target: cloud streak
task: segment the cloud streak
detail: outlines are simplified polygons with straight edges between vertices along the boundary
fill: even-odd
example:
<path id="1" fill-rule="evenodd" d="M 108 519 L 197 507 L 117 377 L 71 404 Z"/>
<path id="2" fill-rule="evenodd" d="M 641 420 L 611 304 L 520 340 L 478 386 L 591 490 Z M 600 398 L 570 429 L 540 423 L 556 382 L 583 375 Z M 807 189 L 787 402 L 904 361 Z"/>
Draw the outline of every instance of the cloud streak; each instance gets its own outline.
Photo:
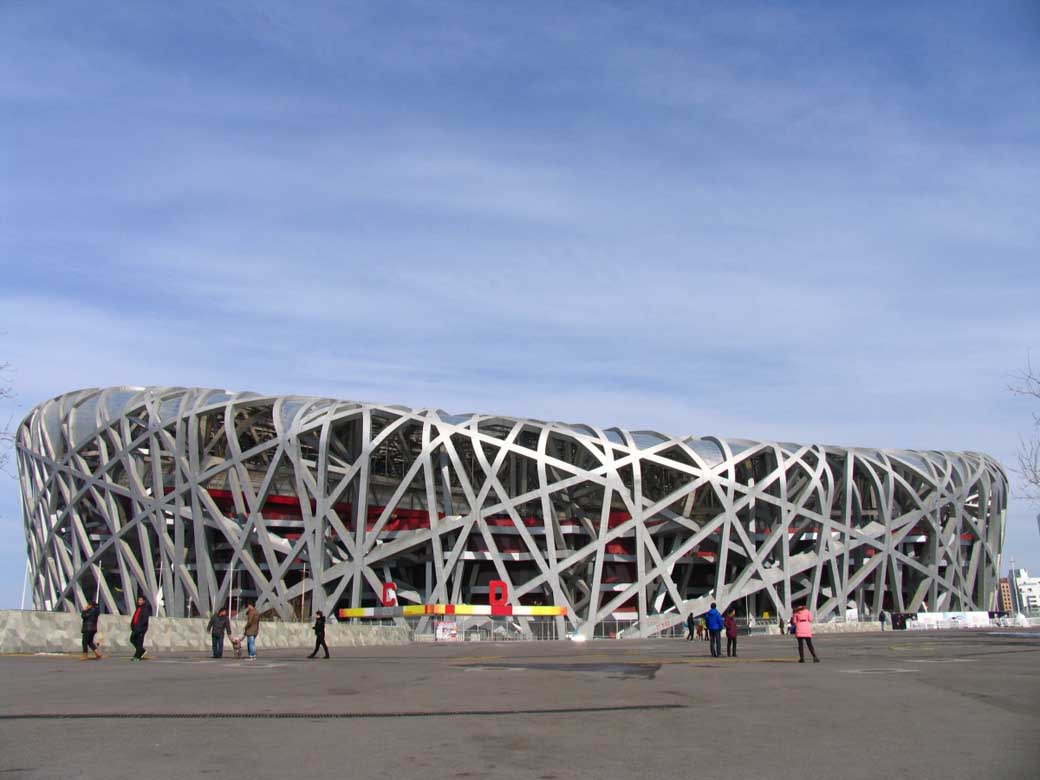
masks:
<path id="1" fill-rule="evenodd" d="M 0 358 L 15 364 L 21 408 L 76 387 L 118 384 L 184 384 L 333 396 L 668 431 L 881 446 L 984 450 L 1009 463 L 1029 412 L 1003 388 L 1040 339 L 1036 183 L 1040 178 L 1040 67 L 1027 4 L 999 14 L 967 3 L 858 12 L 823 4 L 804 10 L 766 4 L 738 13 L 709 4 L 592 4 L 577 12 L 537 3 L 520 10 L 476 4 L 390 11 L 377 3 L 299 13 L 274 5 L 134 9 L 96 2 L 88 13 L 21 4 L 0 8 Z M 0 488 L 5 550 L 0 552 L 0 602 L 21 572 L 16 486 Z M 1023 564 L 1040 570 L 1040 555 L 1028 504 L 1013 504 L 1008 549 Z"/>

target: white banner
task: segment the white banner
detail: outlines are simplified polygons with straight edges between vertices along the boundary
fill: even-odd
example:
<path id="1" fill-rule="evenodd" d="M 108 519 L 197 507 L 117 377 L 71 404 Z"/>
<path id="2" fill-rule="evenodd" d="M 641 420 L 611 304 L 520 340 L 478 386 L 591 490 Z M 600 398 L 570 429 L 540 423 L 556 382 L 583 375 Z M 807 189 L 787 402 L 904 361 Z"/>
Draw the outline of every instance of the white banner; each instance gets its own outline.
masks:
<path id="1" fill-rule="evenodd" d="M 991 623 L 988 612 L 980 611 L 970 612 L 921 612 L 917 614 L 916 628 L 980 627 L 989 627 Z"/>
<path id="2" fill-rule="evenodd" d="M 435 641 L 459 641 L 459 636 L 456 622 L 452 621 L 436 621 L 434 625 L 435 629 Z"/>

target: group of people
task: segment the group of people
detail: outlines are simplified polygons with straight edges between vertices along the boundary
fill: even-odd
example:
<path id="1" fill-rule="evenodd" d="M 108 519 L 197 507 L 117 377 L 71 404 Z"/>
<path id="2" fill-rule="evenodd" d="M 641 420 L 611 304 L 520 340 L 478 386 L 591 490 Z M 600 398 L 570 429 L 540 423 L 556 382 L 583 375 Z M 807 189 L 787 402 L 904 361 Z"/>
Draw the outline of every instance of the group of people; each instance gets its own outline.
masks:
<path id="1" fill-rule="evenodd" d="M 227 608 L 222 608 L 208 620 L 206 630 L 210 632 L 212 643 L 212 658 L 223 658 L 225 636 L 231 640 L 237 656 L 241 656 L 241 644 L 245 641 L 248 660 L 256 660 L 256 640 L 259 633 L 261 618 L 254 604 L 248 602 L 245 613 L 246 621 L 241 638 L 234 636 Z M 139 597 L 130 624 L 130 641 L 135 650 L 132 660 L 142 660 L 147 652 L 144 642 L 152 612 L 151 607 L 143 597 Z M 81 611 L 82 629 L 82 659 L 87 660 L 92 651 L 95 659 L 102 659 L 102 655 L 96 641 L 100 608 L 94 601 L 88 601 L 85 609 Z M 331 657 L 325 640 L 326 618 L 320 609 L 316 614 L 313 628 L 316 639 L 314 650 L 307 658 L 314 658 L 320 649 L 324 650 L 324 659 Z"/>
<path id="2" fill-rule="evenodd" d="M 716 603 L 712 602 L 710 610 L 698 621 L 691 612 L 686 621 L 688 632 L 687 640 L 691 641 L 696 637 L 702 637 L 709 642 L 711 657 L 721 657 L 721 635 L 724 630 L 727 638 L 726 657 L 737 657 L 737 641 L 739 633 L 739 628 L 736 622 L 736 609 L 730 609 L 724 616 L 718 611 Z"/>
<path id="3" fill-rule="evenodd" d="M 246 620 L 242 636 L 238 638 L 234 636 L 230 619 L 226 608 L 221 608 L 216 615 L 211 616 L 206 628 L 211 633 L 212 651 L 212 658 L 223 658 L 224 643 L 225 635 L 229 638 L 235 650 L 236 657 L 240 657 L 242 642 L 246 644 L 248 660 L 256 660 L 256 640 L 259 633 L 260 621 L 260 615 L 252 602 L 247 604 L 245 614 Z"/>
<path id="4" fill-rule="evenodd" d="M 687 616 L 688 640 L 703 636 L 709 641 L 711 657 L 721 657 L 721 635 L 724 630 L 727 638 L 726 657 L 737 657 L 737 643 L 739 632 L 735 608 L 722 615 L 713 601 L 709 610 L 698 623 L 692 612 Z M 247 603 L 246 620 L 242 637 L 234 637 L 227 608 L 222 608 L 207 622 L 207 630 L 211 634 L 213 658 L 223 658 L 225 636 L 230 638 L 238 656 L 241 651 L 241 642 L 245 641 L 249 660 L 256 660 L 256 642 L 261 622 L 260 615 L 253 603 Z M 814 662 L 820 662 L 813 645 L 812 614 L 804 604 L 799 604 L 791 616 L 791 628 L 798 641 L 799 663 L 805 663 L 804 651 L 807 646 Z M 130 641 L 135 650 L 132 660 L 141 660 L 147 652 L 144 643 L 152 611 L 144 597 L 139 597 L 130 625 Z M 82 627 L 82 658 L 87 659 L 91 650 L 97 660 L 103 656 L 95 641 L 100 608 L 89 600 L 85 609 L 81 611 Z M 319 650 L 323 650 L 325 660 L 331 656 L 325 639 L 326 619 L 323 612 L 318 610 L 312 630 L 315 634 L 315 648 L 307 658 L 315 658 Z"/>
<path id="5" fill-rule="evenodd" d="M 710 652 L 712 657 L 721 657 L 721 635 L 724 630 L 727 638 L 726 657 L 737 657 L 737 640 L 739 633 L 739 628 L 736 622 L 736 609 L 731 609 L 724 615 L 720 613 L 714 601 L 709 610 L 699 621 L 691 611 L 686 620 L 688 632 L 687 641 L 702 637 L 710 643 Z M 813 643 L 812 614 L 804 604 L 798 604 L 791 617 L 791 633 L 795 635 L 798 643 L 799 663 L 805 663 L 805 650 L 807 647 L 815 664 L 819 662 Z"/>
<path id="6" fill-rule="evenodd" d="M 138 597 L 130 625 L 130 641 L 135 650 L 132 660 L 141 660 L 147 652 L 144 646 L 144 639 L 147 632 L 152 611 L 150 606 L 143 597 Z M 98 621 L 100 614 L 100 607 L 92 601 L 88 601 L 85 609 L 81 611 L 82 628 L 82 659 L 88 659 L 91 651 L 95 659 L 99 659 L 103 657 L 95 640 L 98 628 Z"/>

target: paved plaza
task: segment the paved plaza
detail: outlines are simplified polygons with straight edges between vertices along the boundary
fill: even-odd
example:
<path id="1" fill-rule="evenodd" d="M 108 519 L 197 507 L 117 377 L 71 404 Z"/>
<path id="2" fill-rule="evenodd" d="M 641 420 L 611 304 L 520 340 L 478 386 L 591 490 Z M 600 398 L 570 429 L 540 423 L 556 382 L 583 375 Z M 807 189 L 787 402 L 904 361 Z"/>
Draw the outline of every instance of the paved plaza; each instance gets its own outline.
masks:
<path id="1" fill-rule="evenodd" d="M 1036 778 L 1040 768 L 1040 631 L 995 630 L 825 635 L 816 638 L 822 664 L 799 664 L 793 638 L 742 637 L 738 659 L 711 659 L 705 643 L 684 640 L 435 644 L 334 650 L 332 660 L 307 660 L 304 652 L 263 652 L 257 662 L 188 654 L 158 656 L 137 664 L 122 656 L 82 662 L 75 656 L 0 656 L 0 776 L 7 778 L 182 778 L 203 776 L 433 778 L 741 778 Z"/>

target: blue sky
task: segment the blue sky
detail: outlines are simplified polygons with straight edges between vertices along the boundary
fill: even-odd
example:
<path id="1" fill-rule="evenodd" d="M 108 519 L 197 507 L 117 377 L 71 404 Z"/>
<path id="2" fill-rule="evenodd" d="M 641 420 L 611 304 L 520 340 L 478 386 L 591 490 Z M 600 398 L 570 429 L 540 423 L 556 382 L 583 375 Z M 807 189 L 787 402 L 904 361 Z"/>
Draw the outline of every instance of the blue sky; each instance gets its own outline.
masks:
<path id="1" fill-rule="evenodd" d="M 1036 406 L 1005 391 L 1030 354 L 1040 359 L 1040 89 L 1040 7 L 1033 3 L 726 4 L 722 3 L 60 3 L 0 2 L 0 359 L 13 363 L 17 400 L 0 411 L 17 419 L 44 398 L 87 386 L 165 384 L 321 395 L 691 433 L 855 445 L 986 451 L 1009 466 Z M 0 607 L 20 599 L 24 557 L 17 483 L 0 477 Z M 1010 507 L 1007 554 L 1040 572 L 1039 507 L 1017 499 Z"/>

